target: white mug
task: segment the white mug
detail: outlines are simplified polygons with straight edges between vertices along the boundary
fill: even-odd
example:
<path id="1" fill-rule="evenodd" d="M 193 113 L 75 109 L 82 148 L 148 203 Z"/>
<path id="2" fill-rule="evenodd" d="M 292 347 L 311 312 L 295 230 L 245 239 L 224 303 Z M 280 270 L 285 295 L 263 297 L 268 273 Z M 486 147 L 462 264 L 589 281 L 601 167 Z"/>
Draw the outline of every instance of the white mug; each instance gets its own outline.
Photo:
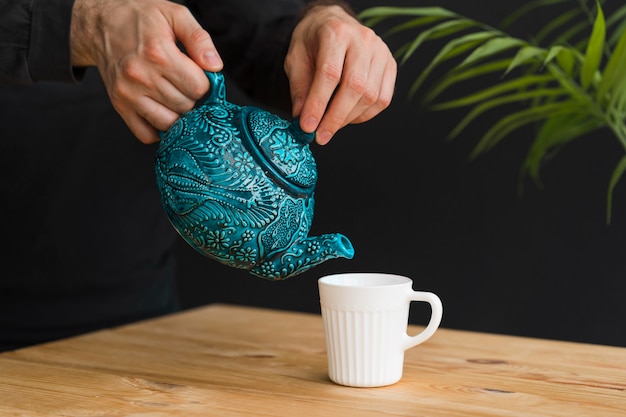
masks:
<path id="1" fill-rule="evenodd" d="M 433 293 L 412 290 L 412 279 L 403 276 L 380 273 L 344 273 L 322 277 L 318 281 L 321 309 L 324 325 L 328 358 L 328 373 L 331 380 L 337 384 L 355 387 L 374 387 L 394 384 L 402 378 L 405 350 L 424 342 L 434 334 L 441 322 L 443 310 L 441 300 Z M 409 310 L 411 301 L 428 302 L 431 307 L 431 316 L 428 324 L 422 332 L 412 336 L 407 333 Z"/>

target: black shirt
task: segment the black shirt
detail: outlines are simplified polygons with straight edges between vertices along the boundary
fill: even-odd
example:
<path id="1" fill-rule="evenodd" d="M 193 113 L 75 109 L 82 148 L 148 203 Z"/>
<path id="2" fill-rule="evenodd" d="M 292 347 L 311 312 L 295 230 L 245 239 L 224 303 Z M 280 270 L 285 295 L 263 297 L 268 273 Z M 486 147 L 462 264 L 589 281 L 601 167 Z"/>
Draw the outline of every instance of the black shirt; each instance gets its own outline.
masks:
<path id="1" fill-rule="evenodd" d="M 0 4 L 0 235 L 3 241 L 0 287 L 0 351 L 171 312 L 178 308 L 175 289 L 172 247 L 177 237 L 162 209 L 154 177 L 154 155 L 157 145 L 144 145 L 135 139 L 111 105 L 97 70 L 93 67 L 85 71 L 71 68 L 68 33 L 73 0 L 9 0 Z M 248 94 L 272 106 L 288 107 L 288 84 L 282 67 L 291 33 L 304 4 L 296 0 L 279 0 L 271 2 L 228 0 L 188 2 L 188 6 L 211 35 L 225 63 L 224 73 Z"/>

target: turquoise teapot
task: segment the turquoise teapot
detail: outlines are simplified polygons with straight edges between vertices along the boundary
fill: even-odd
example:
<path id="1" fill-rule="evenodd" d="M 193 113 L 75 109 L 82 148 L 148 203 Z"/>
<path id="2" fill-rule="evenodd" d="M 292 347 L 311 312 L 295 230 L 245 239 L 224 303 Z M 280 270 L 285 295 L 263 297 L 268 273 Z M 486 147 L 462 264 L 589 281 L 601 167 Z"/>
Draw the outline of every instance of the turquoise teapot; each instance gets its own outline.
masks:
<path id="1" fill-rule="evenodd" d="M 313 219 L 314 191 L 317 180 L 317 167 L 309 146 L 315 134 L 302 131 L 297 119 L 290 123 L 276 115 L 254 106 L 240 106 L 226 101 L 226 89 L 222 73 L 207 72 L 211 86 L 207 101 L 181 116 L 162 136 L 156 155 L 156 178 L 163 206 L 173 226 L 188 244 L 204 255 L 231 267 L 245 269 L 257 276 L 271 280 L 284 279 L 301 273 L 328 260 L 341 257 L 350 259 L 355 255 L 350 239 L 341 234 L 328 234 L 312 237 L 307 236 Z"/>

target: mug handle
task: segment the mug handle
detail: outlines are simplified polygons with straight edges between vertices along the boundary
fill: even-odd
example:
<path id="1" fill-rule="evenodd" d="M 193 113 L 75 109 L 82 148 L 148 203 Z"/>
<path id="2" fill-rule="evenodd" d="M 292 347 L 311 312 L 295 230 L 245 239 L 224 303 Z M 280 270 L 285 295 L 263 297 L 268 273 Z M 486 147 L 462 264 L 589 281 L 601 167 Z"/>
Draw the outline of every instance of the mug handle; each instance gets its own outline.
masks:
<path id="1" fill-rule="evenodd" d="M 441 323 L 443 311 L 442 303 L 439 297 L 435 294 L 431 292 L 424 292 L 411 290 L 411 294 L 409 296 L 409 301 L 417 301 L 430 303 L 431 309 L 431 315 L 429 323 L 424 330 L 416 335 L 412 336 L 405 333 L 404 350 L 406 350 L 422 343 L 429 339 L 435 332 Z"/>

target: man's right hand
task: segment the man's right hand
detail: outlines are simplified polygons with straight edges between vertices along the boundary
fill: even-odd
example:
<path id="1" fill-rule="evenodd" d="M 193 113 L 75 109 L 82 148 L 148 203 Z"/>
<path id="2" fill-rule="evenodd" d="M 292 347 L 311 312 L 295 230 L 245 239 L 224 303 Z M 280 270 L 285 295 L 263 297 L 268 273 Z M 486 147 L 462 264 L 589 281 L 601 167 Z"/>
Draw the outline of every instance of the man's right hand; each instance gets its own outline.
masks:
<path id="1" fill-rule="evenodd" d="M 72 66 L 97 66 L 106 87 L 113 106 L 140 141 L 144 143 L 153 143 L 159 140 L 158 131 L 166 131 L 178 118 L 181 114 L 193 108 L 195 102 L 209 90 L 209 82 L 203 71 L 221 71 L 223 64 L 209 34 L 199 24 L 186 7 L 164 0 L 76 0 L 73 7 L 71 31 Z M 185 48 L 187 55 L 178 48 L 177 41 Z"/>

